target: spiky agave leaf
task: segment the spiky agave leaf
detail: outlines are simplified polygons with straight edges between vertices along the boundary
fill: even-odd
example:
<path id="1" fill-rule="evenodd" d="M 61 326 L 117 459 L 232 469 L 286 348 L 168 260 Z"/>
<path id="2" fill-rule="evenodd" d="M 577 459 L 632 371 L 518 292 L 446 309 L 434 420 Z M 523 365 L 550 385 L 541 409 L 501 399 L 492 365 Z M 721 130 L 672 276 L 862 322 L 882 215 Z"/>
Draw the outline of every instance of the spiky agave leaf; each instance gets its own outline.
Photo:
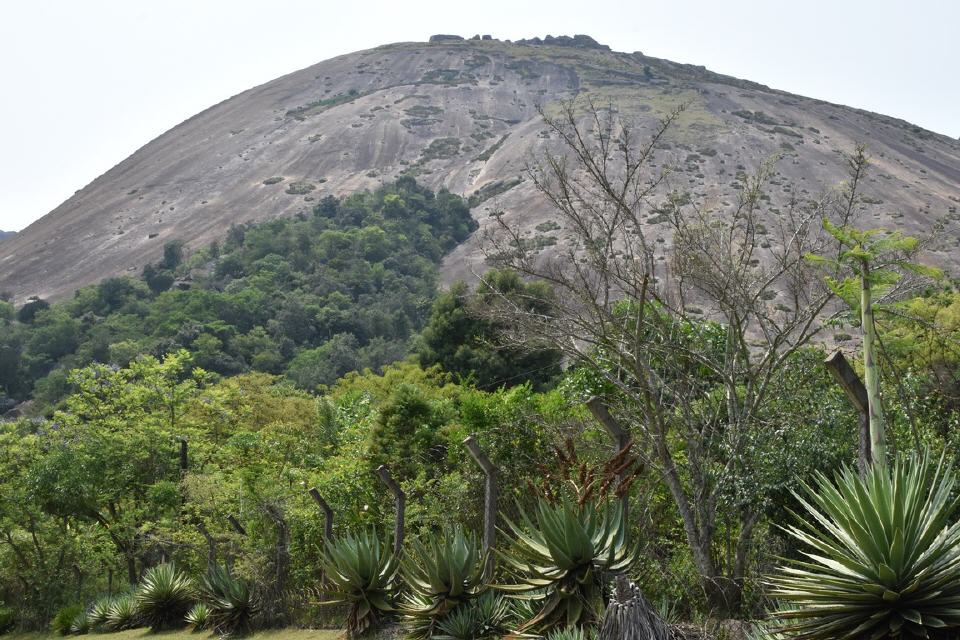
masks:
<path id="1" fill-rule="evenodd" d="M 484 571 L 486 556 L 481 552 L 479 542 L 474 534 L 465 534 L 460 527 L 446 528 L 442 536 L 432 536 L 426 544 L 416 539 L 412 544 L 412 550 L 402 563 L 404 580 L 410 592 L 402 607 L 405 622 L 409 631 L 408 637 L 414 640 L 430 637 L 437 621 L 485 590 Z"/>
<path id="2" fill-rule="evenodd" d="M 137 609 L 136 601 L 133 594 L 125 594 L 114 598 L 107 615 L 106 624 L 103 626 L 110 631 L 118 631 L 135 628 L 141 625 Z"/>
<path id="3" fill-rule="evenodd" d="M 147 570 L 135 594 L 137 610 L 144 623 L 154 631 L 174 628 L 185 624 L 185 616 L 195 601 L 196 595 L 192 579 L 184 573 L 177 570 L 173 564 L 166 563 Z"/>
<path id="4" fill-rule="evenodd" d="M 80 635 L 87 634 L 90 630 L 91 626 L 87 611 L 80 611 L 74 618 L 70 626 L 70 633 Z"/>
<path id="5" fill-rule="evenodd" d="M 349 605 L 347 628 L 348 636 L 354 637 L 375 629 L 384 618 L 395 611 L 395 600 L 397 593 L 397 576 L 399 568 L 399 560 L 393 551 L 392 543 L 381 542 L 375 531 L 345 536 L 344 538 L 326 542 L 322 563 L 329 589 L 334 598 L 329 604 L 344 602 Z"/>
<path id="6" fill-rule="evenodd" d="M 786 530 L 808 548 L 805 559 L 788 563 L 769 581 L 773 589 L 771 595 L 788 605 L 776 614 L 781 623 L 777 630 L 782 635 L 803 640 L 826 640 L 898 638 L 956 638 L 960 627 L 960 522 L 950 523 L 960 499 L 953 495 L 955 480 L 952 468 L 942 460 L 936 465 L 925 455 L 898 459 L 892 466 L 873 465 L 863 479 L 850 467 L 843 469 L 832 482 L 823 474 L 816 475 L 814 488 L 805 484 L 803 495 L 796 496 L 808 515 Z"/>
<path id="7" fill-rule="evenodd" d="M 621 505 L 576 504 L 568 500 L 556 506 L 541 500 L 532 517 L 522 510 L 519 524 L 507 521 L 513 540 L 510 552 L 499 554 L 510 572 L 517 576 L 518 583 L 497 586 L 500 590 L 542 600 L 542 605 L 538 613 L 519 627 L 521 632 L 534 631 L 543 633 L 564 626 L 580 626 L 597 621 L 603 611 L 603 574 L 618 574 L 629 568 L 636 558 L 636 548 L 628 543 Z"/>
<path id="8" fill-rule="evenodd" d="M 218 565 L 213 565 L 201 579 L 200 592 L 201 601 L 209 607 L 209 627 L 222 636 L 244 636 L 252 630 L 254 619 L 258 610 L 257 603 L 245 581 L 233 577 L 227 569 Z"/>

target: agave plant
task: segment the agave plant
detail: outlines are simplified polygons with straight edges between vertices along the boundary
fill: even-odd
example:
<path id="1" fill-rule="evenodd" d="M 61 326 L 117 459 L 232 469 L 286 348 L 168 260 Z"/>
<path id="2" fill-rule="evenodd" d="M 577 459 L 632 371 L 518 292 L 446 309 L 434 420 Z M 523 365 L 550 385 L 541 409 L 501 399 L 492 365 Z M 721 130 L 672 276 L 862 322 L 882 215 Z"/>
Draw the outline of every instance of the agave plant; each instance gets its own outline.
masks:
<path id="1" fill-rule="evenodd" d="M 185 574 L 177 570 L 174 565 L 169 563 L 150 568 L 145 574 L 135 594 L 137 610 L 143 622 L 155 631 L 177 627 L 185 623 L 185 616 L 193 604 L 196 598 L 193 581 Z"/>
<path id="2" fill-rule="evenodd" d="M 566 627 L 555 630 L 547 636 L 547 640 L 596 640 L 597 634 L 595 630 L 591 628 L 575 627 Z"/>
<path id="3" fill-rule="evenodd" d="M 194 631 L 199 631 L 207 629 L 210 623 L 211 613 L 210 607 L 206 604 L 202 602 L 197 602 L 185 616 L 185 621 L 191 626 Z"/>
<path id="4" fill-rule="evenodd" d="M 104 596 L 94 601 L 89 610 L 88 614 L 88 618 L 91 629 L 95 630 L 104 627 L 107 623 L 110 610 L 114 602 L 113 596 Z"/>
<path id="5" fill-rule="evenodd" d="M 900 459 L 891 466 L 875 464 L 862 479 L 854 469 L 844 468 L 832 483 L 824 474 L 817 474 L 814 488 L 804 484 L 805 496 L 797 496 L 808 515 L 787 531 L 809 548 L 805 559 L 792 562 L 771 579 L 772 595 L 787 605 L 777 613 L 780 634 L 804 640 L 906 638 L 957 638 L 960 628 L 960 523 L 951 521 L 959 500 L 953 496 L 955 480 L 952 468 L 943 461 L 933 466 L 926 455 Z"/>
<path id="6" fill-rule="evenodd" d="M 521 511 L 520 524 L 507 521 L 514 538 L 511 551 L 500 554 L 506 565 L 517 577 L 519 583 L 497 586 L 500 590 L 521 594 L 542 602 L 539 612 L 520 626 L 520 632 L 533 631 L 543 633 L 565 626 L 583 626 L 596 622 L 603 613 L 603 574 L 615 575 L 628 569 L 636 557 L 636 548 L 627 543 L 627 533 L 621 506 L 603 506 L 588 503 L 582 506 L 567 500 L 557 506 L 541 500 L 532 517 Z"/>
<path id="7" fill-rule="evenodd" d="M 348 637 L 355 637 L 376 629 L 385 618 L 396 612 L 395 601 L 398 587 L 397 580 L 399 561 L 391 544 L 380 541 L 375 531 L 348 536 L 341 539 L 327 542 L 322 561 L 323 568 L 333 599 L 325 604 L 345 603 L 349 605 L 347 631 Z"/>
<path id="8" fill-rule="evenodd" d="M 258 608 L 255 600 L 245 582 L 233 577 L 225 567 L 214 565 L 201 580 L 200 595 L 202 602 L 209 608 L 208 621 L 209 627 L 222 636 L 245 635 L 251 631 Z"/>
<path id="9" fill-rule="evenodd" d="M 138 613 L 136 601 L 133 594 L 126 594 L 116 597 L 113 601 L 108 612 L 105 627 L 108 631 L 117 631 L 135 628 L 141 625 Z"/>
<path id="10" fill-rule="evenodd" d="M 51 627 L 61 635 L 64 636 L 68 635 L 72 632 L 71 628 L 73 622 L 83 610 L 81 605 L 71 605 L 61 608 L 56 614 L 51 622 Z"/>
<path id="11" fill-rule="evenodd" d="M 414 640 L 429 639 L 437 622 L 442 618 L 481 593 L 486 589 L 484 578 L 485 555 L 481 552 L 476 535 L 465 535 L 460 527 L 447 529 L 442 536 L 432 537 L 428 543 L 413 541 L 412 552 L 403 562 L 403 578 L 410 591 L 402 609 L 409 632 L 408 637 Z"/>
<path id="12" fill-rule="evenodd" d="M 70 633 L 78 635 L 81 635 L 89 633 L 91 627 L 88 612 L 81 610 L 74 618 L 70 626 Z"/>
<path id="13" fill-rule="evenodd" d="M 435 631 L 432 635 L 433 640 L 496 640 L 508 635 L 512 614 L 510 603 L 502 596 L 489 591 L 459 606 L 445 616 L 436 621 Z"/>

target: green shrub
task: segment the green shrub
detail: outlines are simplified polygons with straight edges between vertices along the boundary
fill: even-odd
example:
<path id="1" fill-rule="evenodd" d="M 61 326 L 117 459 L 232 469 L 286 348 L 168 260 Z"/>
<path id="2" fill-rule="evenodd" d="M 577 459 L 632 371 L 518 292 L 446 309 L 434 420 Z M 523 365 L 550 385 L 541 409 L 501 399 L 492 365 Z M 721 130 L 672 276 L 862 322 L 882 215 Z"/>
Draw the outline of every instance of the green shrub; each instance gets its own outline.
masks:
<path id="1" fill-rule="evenodd" d="M 143 622 L 155 631 L 182 626 L 185 622 L 185 617 L 195 600 L 195 594 L 193 582 L 187 575 L 178 571 L 173 564 L 163 564 L 152 568 L 146 572 L 135 596 L 137 611 Z"/>
<path id="2" fill-rule="evenodd" d="M 403 576 L 410 593 L 402 608 L 405 620 L 410 632 L 408 637 L 414 640 L 423 640 L 431 637 L 438 621 L 485 590 L 484 571 L 485 555 L 481 552 L 475 535 L 466 535 L 459 527 L 447 529 L 443 536 L 432 536 L 427 544 L 414 540 L 411 551 L 403 563 Z"/>
<path id="3" fill-rule="evenodd" d="M 185 618 L 186 622 L 191 626 L 194 631 L 206 630 L 209 626 L 211 621 L 211 611 L 209 606 L 203 602 L 198 602 L 190 609 Z"/>
<path id="4" fill-rule="evenodd" d="M 83 611 L 83 606 L 74 604 L 62 607 L 56 614 L 51 622 L 51 628 L 58 633 L 63 636 L 70 634 L 72 629 L 72 625 L 77 616 Z"/>
<path id="5" fill-rule="evenodd" d="M 628 569 L 636 557 L 636 548 L 627 543 L 627 528 L 623 520 L 623 510 L 618 506 L 591 504 L 579 505 L 567 500 L 557 506 L 541 500 L 531 517 L 522 510 L 520 524 L 506 520 L 514 538 L 510 552 L 499 554 L 518 583 L 496 587 L 508 592 L 519 593 L 542 602 L 539 612 L 520 626 L 520 631 L 544 633 L 566 626 L 582 626 L 595 623 L 603 613 L 603 576 L 621 573 Z"/>
<path id="6" fill-rule="evenodd" d="M 960 627 L 960 523 L 952 519 L 959 503 L 954 495 L 955 478 L 951 467 L 943 462 L 933 466 L 925 455 L 900 459 L 891 466 L 880 464 L 872 466 L 863 479 L 854 468 L 844 468 L 832 481 L 820 472 L 815 477 L 815 487 L 804 485 L 804 495 L 797 497 L 807 514 L 787 531 L 807 547 L 806 558 L 789 563 L 771 580 L 772 596 L 788 605 L 775 614 L 781 623 L 778 631 L 790 637 L 811 640 L 847 638 L 956 638 Z"/>
<path id="7" fill-rule="evenodd" d="M 111 604 L 104 627 L 110 631 L 118 631 L 135 628 L 141 625 L 137 609 L 136 601 L 133 594 L 125 594 L 115 598 Z"/>
<path id="8" fill-rule="evenodd" d="M 547 636 L 547 640 L 595 640 L 597 636 L 595 630 L 589 628 L 575 627 L 562 628 L 551 633 Z"/>
<path id="9" fill-rule="evenodd" d="M 219 566 L 214 566 L 204 577 L 201 583 L 200 595 L 202 600 L 209 608 L 209 627 L 221 635 L 245 635 L 251 631 L 258 608 L 249 588 L 245 582 L 231 576 L 228 570 Z"/>
<path id="10" fill-rule="evenodd" d="M 324 550 L 323 567 L 334 599 L 330 604 L 344 602 L 349 605 L 347 624 L 347 633 L 350 638 L 378 628 L 385 617 L 394 613 L 399 563 L 391 545 L 380 540 L 375 532 L 367 532 L 328 542 Z"/>

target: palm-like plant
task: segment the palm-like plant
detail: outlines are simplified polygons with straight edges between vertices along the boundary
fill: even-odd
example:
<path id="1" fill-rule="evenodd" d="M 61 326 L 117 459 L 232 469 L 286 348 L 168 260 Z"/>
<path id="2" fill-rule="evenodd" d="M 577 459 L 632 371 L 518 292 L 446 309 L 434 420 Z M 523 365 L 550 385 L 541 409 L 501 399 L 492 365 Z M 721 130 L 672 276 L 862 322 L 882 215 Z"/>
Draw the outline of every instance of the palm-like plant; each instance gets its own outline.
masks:
<path id="1" fill-rule="evenodd" d="M 78 635 L 87 634 L 90 630 L 91 626 L 88 614 L 86 611 L 80 611 L 74 618 L 70 626 L 70 633 Z"/>
<path id="2" fill-rule="evenodd" d="M 960 499 L 953 497 L 955 481 L 952 469 L 942 461 L 934 466 L 925 455 L 898 460 L 891 467 L 875 463 L 862 479 L 852 468 L 845 468 L 832 483 L 823 473 L 816 476 L 816 489 L 804 484 L 805 496 L 797 496 L 808 515 L 787 531 L 809 548 L 805 559 L 792 562 L 770 581 L 774 596 L 789 605 L 775 615 L 783 622 L 777 630 L 783 635 L 804 640 L 906 638 L 956 638 L 960 627 L 960 522 L 950 522 Z"/>
<path id="3" fill-rule="evenodd" d="M 150 568 L 145 574 L 135 594 L 137 610 L 145 624 L 155 631 L 177 627 L 185 623 L 185 616 L 196 599 L 194 584 L 190 577 L 176 569 L 175 565 L 167 563 Z"/>
<path id="4" fill-rule="evenodd" d="M 410 638 L 414 640 L 429 638 L 432 634 L 437 621 L 480 594 L 486 589 L 484 578 L 485 555 L 481 552 L 476 535 L 466 534 L 458 527 L 447 529 L 442 536 L 432 537 L 428 543 L 413 541 L 412 552 L 403 563 L 403 577 L 411 593 L 402 607 Z"/>
<path id="5" fill-rule="evenodd" d="M 349 535 L 338 540 L 327 542 L 322 562 L 324 572 L 334 599 L 327 604 L 346 602 L 349 606 L 347 632 L 349 637 L 354 637 L 377 628 L 383 619 L 395 611 L 399 562 L 391 544 L 380 541 L 375 532 L 367 532 L 356 535 Z"/>
<path id="6" fill-rule="evenodd" d="M 136 600 L 133 594 L 126 594 L 116 597 L 113 601 L 108 612 L 105 628 L 111 631 L 118 631 L 135 628 L 141 625 L 138 613 Z"/>
<path id="7" fill-rule="evenodd" d="M 251 631 L 257 611 L 256 601 L 246 583 L 240 579 L 234 578 L 226 568 L 216 565 L 211 567 L 201 581 L 200 590 L 200 598 L 209 609 L 209 627 L 222 636 L 245 635 Z"/>
<path id="8" fill-rule="evenodd" d="M 496 588 L 543 601 L 539 612 L 519 627 L 521 632 L 534 631 L 542 633 L 564 626 L 581 626 L 598 621 L 603 611 L 603 574 L 615 575 L 628 569 L 636 558 L 636 548 L 628 543 L 622 507 L 591 504 L 579 505 L 568 500 L 556 505 L 541 500 L 531 517 L 522 511 L 519 525 L 507 520 L 514 537 L 511 552 L 499 554 L 518 579 L 518 584 L 501 585 Z"/>

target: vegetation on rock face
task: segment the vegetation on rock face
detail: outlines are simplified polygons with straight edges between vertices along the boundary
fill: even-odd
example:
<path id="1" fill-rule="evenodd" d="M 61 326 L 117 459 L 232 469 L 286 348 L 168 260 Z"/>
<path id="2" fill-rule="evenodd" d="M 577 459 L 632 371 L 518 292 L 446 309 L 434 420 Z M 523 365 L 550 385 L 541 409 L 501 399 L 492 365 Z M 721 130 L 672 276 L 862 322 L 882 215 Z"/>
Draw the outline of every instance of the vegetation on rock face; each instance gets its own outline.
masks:
<path id="1" fill-rule="evenodd" d="M 476 228 L 463 199 L 444 191 L 434 194 L 406 177 L 375 192 L 357 194 L 344 199 L 324 198 L 309 217 L 234 228 L 225 242 L 197 252 L 185 261 L 182 243 L 169 243 L 162 262 L 147 266 L 142 280 L 119 276 L 79 291 L 72 300 L 51 307 L 41 299 L 21 307 L 16 319 L 0 316 L 0 393 L 20 401 L 32 397 L 44 407 L 56 402 L 69 390 L 68 370 L 94 361 L 124 366 L 141 354 L 159 355 L 186 348 L 207 371 L 228 375 L 252 370 L 287 374 L 299 385 L 308 389 L 332 383 L 347 372 L 368 367 L 377 369 L 408 354 L 410 337 L 425 323 L 436 288 L 437 265 L 442 256 Z"/>

